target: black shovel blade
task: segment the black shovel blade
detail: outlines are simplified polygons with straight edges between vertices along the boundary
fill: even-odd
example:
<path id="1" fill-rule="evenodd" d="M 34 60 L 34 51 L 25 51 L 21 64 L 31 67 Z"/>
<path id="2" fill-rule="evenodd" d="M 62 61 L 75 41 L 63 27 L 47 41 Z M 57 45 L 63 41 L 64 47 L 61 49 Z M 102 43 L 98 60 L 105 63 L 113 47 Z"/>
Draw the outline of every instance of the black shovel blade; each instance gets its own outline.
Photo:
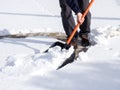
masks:
<path id="1" fill-rule="evenodd" d="M 75 58 L 76 54 L 75 56 L 75 51 L 74 51 L 69 58 L 66 59 L 57 69 L 57 70 L 63 67 L 68 64 L 73 62 Z"/>
<path id="2" fill-rule="evenodd" d="M 65 44 L 61 42 L 57 41 L 58 42 L 53 43 L 48 49 L 43 52 L 46 53 L 47 53 L 49 49 L 56 46 L 61 46 L 59 47 L 63 48 Z"/>
<path id="3" fill-rule="evenodd" d="M 67 65 L 68 64 L 72 63 L 72 61 L 73 63 L 75 59 L 76 61 L 77 57 L 78 59 L 79 53 L 83 51 L 83 52 L 87 52 L 88 48 L 89 47 L 80 47 L 82 46 L 78 47 L 75 49 L 74 48 L 74 52 L 70 55 L 71 56 L 67 58 L 56 70 L 57 70 Z"/>
<path id="4" fill-rule="evenodd" d="M 62 51 L 63 47 L 64 48 L 68 50 L 70 47 L 70 45 L 65 44 L 61 42 L 57 41 L 58 42 L 53 43 L 48 49 L 43 52 L 43 53 L 47 53 L 48 52 L 50 48 L 52 48 L 56 46 L 60 46 Z"/>

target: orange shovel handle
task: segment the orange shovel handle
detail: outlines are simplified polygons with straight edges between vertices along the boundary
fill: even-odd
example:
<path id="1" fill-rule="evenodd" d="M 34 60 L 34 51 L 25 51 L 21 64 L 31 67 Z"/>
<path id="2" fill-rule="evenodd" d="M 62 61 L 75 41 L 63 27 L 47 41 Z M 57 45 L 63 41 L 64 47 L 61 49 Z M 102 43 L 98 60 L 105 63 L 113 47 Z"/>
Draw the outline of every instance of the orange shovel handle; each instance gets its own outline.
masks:
<path id="1" fill-rule="evenodd" d="M 78 23 L 75 27 L 73 31 L 67 41 L 66 44 L 70 44 L 71 41 L 76 32 L 81 24 L 82 23 Z M 87 8 L 83 14 L 82 17 L 83 18 L 86 16 L 94 1 L 95 0 L 91 0 Z"/>

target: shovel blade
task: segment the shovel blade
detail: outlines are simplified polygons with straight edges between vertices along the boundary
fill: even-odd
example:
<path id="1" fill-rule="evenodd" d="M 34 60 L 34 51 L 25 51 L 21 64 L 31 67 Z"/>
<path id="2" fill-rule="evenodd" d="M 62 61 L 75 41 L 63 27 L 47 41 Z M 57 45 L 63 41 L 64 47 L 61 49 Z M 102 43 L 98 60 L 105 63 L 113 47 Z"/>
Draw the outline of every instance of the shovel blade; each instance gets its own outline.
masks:
<path id="1" fill-rule="evenodd" d="M 75 58 L 76 54 L 75 56 L 75 51 L 74 51 L 69 58 L 66 59 L 57 69 L 57 70 L 63 67 L 68 64 L 73 62 Z"/>
<path id="2" fill-rule="evenodd" d="M 73 50 L 75 51 L 71 54 L 69 58 L 65 59 L 65 60 L 57 69 L 57 70 L 67 65 L 68 64 L 72 63 L 72 61 L 73 63 L 75 59 L 76 61 L 77 57 L 78 59 L 79 53 L 83 51 L 83 52 L 87 52 L 88 48 L 89 47 L 77 46 L 77 48 Z"/>
<path id="3" fill-rule="evenodd" d="M 47 53 L 48 52 L 50 48 L 52 48 L 56 46 L 60 46 L 62 51 L 62 49 L 67 49 L 67 51 L 70 47 L 70 45 L 65 44 L 61 42 L 57 41 L 58 42 L 53 43 L 48 49 L 43 52 L 43 53 Z"/>
<path id="4" fill-rule="evenodd" d="M 65 44 L 61 42 L 57 41 L 58 42 L 54 42 L 48 49 L 43 52 L 46 53 L 48 52 L 50 48 L 52 48 L 56 46 L 61 46 L 59 47 L 63 48 Z"/>

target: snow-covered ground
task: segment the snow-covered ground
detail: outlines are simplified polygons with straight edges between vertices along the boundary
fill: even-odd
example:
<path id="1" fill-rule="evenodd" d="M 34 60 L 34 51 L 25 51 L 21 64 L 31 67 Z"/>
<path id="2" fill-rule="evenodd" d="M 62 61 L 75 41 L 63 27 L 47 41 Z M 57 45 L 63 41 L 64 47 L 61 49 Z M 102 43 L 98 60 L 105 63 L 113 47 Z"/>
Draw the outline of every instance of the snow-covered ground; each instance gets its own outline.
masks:
<path id="1" fill-rule="evenodd" d="M 15 38 L 0 38 L 0 51 L 1 49 L 0 56 L 0 90 L 120 90 L 120 32 L 120 0 L 96 0 L 91 10 L 93 15 L 92 20 L 92 26 L 91 39 L 97 43 L 95 46 L 90 47 L 86 53 L 82 52 L 79 55 L 78 59 L 74 63 L 70 64 L 59 70 L 55 70 L 64 60 L 66 58 L 70 55 L 73 50 L 72 46 L 69 51 L 65 50 L 61 51 L 59 47 L 51 48 L 47 54 L 42 52 L 47 49 L 53 42 L 57 41 L 56 39 L 48 37 L 36 36 L 37 37 Z M 0 35 L 2 36 L 6 34 L 22 33 L 35 32 L 63 32 L 60 15 L 59 16 L 60 10 L 58 0 L 23 0 L 5 0 L 0 2 Z"/>

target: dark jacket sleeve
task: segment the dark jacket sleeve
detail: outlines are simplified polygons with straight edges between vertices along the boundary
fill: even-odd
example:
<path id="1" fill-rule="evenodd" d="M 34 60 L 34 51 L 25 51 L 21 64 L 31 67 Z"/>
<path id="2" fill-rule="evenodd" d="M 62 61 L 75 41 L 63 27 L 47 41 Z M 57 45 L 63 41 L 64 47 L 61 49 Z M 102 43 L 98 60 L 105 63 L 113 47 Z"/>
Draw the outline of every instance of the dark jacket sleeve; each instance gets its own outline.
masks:
<path id="1" fill-rule="evenodd" d="M 78 1 L 76 0 L 66 0 L 67 3 L 70 7 L 75 13 L 76 14 L 79 12 L 81 12 L 80 7 L 79 9 Z"/>

